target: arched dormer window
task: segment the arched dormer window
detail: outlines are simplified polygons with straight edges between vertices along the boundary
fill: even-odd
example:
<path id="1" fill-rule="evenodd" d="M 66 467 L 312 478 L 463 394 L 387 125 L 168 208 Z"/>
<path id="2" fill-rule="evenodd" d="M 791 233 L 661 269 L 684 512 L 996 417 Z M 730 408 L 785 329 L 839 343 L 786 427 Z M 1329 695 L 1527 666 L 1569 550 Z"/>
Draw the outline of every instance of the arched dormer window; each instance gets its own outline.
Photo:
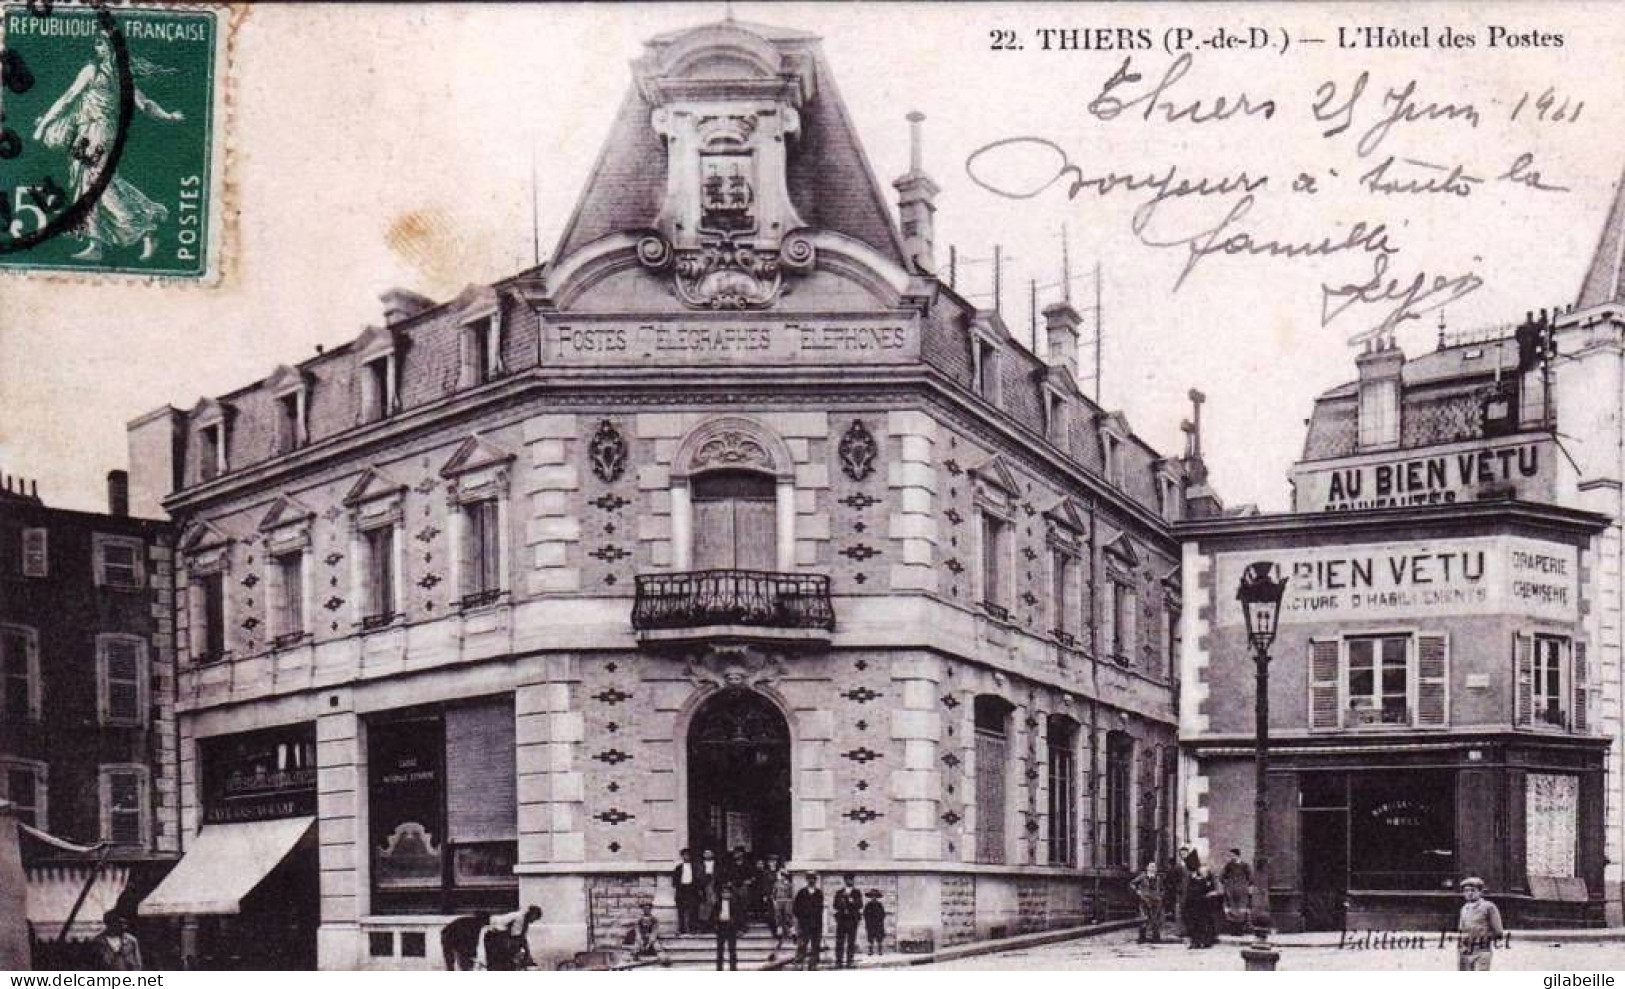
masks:
<path id="1" fill-rule="evenodd" d="M 673 462 L 671 489 L 673 569 L 681 571 L 720 570 L 756 570 L 791 573 L 795 568 L 795 490 L 793 461 L 786 443 L 760 423 L 743 417 L 723 417 L 700 425 L 681 443 Z"/>

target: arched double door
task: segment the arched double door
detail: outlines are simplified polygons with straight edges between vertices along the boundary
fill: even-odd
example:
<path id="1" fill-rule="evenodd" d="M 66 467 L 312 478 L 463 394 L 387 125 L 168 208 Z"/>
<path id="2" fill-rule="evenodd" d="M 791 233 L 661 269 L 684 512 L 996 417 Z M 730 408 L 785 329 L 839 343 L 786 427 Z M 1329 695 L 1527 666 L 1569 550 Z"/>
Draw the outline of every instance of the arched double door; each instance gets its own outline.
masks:
<path id="1" fill-rule="evenodd" d="M 697 854 L 709 846 L 723 859 L 725 851 L 742 845 L 753 859 L 776 854 L 788 860 L 791 853 L 791 741 L 788 723 L 774 704 L 765 697 L 748 689 L 733 688 L 722 690 L 705 701 L 691 721 L 687 739 L 688 844 Z"/>

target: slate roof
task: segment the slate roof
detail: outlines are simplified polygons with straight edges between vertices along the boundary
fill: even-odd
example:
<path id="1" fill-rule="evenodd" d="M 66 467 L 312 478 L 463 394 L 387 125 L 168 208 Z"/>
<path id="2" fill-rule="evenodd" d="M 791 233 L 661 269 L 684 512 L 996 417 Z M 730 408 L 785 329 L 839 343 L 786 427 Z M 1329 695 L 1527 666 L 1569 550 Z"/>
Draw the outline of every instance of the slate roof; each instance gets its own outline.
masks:
<path id="1" fill-rule="evenodd" d="M 1625 176 L 1616 184 L 1612 204 L 1577 299 L 1577 304 L 1581 309 L 1613 302 L 1625 302 Z"/>
<path id="2" fill-rule="evenodd" d="M 904 251 L 883 190 L 868 162 L 815 34 L 735 21 L 731 26 L 750 30 L 775 44 L 789 44 L 809 52 L 814 62 L 817 82 L 813 97 L 800 109 L 801 133 L 793 144 L 786 174 L 791 199 L 807 225 L 839 232 L 863 242 L 897 264 L 906 267 Z M 650 125 L 652 107 L 633 83 L 621 105 L 594 170 L 552 257 L 561 259 L 598 239 L 612 234 L 653 226 L 662 202 L 666 180 L 666 151 Z M 662 35 L 649 42 L 650 49 L 658 49 L 696 28 Z"/>

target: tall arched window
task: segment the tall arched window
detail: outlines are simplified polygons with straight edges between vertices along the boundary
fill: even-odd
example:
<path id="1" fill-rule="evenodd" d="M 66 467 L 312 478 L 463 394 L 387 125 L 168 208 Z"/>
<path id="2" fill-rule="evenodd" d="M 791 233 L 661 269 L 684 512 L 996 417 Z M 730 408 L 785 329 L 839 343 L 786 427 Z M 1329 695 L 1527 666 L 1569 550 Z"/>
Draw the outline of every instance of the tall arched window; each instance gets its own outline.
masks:
<path id="1" fill-rule="evenodd" d="M 773 476 L 753 471 L 719 470 L 697 475 L 690 482 L 694 524 L 693 535 L 693 569 L 697 571 L 716 570 L 743 570 L 772 571 L 777 569 L 776 486 Z"/>
<path id="2" fill-rule="evenodd" d="M 673 458 L 671 470 L 671 516 L 672 568 L 679 571 L 740 570 L 791 572 L 796 569 L 795 523 L 795 461 L 787 444 L 764 425 L 746 417 L 730 416 L 710 420 L 693 429 L 682 441 Z"/>
<path id="3" fill-rule="evenodd" d="M 976 826 L 976 861 L 984 863 L 1003 864 L 1006 860 L 1006 822 L 1008 814 L 1006 781 L 1009 722 L 1013 705 L 996 695 L 977 695 L 974 700 Z"/>

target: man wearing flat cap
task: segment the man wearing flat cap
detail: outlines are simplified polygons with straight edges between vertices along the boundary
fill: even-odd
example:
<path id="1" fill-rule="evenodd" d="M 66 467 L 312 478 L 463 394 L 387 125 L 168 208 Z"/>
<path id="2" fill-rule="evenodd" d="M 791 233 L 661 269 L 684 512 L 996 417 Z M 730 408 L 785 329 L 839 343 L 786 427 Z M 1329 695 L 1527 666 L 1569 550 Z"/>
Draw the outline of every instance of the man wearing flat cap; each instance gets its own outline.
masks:
<path id="1" fill-rule="evenodd" d="M 1491 969 L 1493 946 L 1505 935 L 1498 908 L 1483 896 L 1484 882 L 1474 875 L 1463 880 L 1460 884 L 1464 900 L 1459 916 L 1458 933 L 1458 971 L 1487 971 Z"/>

